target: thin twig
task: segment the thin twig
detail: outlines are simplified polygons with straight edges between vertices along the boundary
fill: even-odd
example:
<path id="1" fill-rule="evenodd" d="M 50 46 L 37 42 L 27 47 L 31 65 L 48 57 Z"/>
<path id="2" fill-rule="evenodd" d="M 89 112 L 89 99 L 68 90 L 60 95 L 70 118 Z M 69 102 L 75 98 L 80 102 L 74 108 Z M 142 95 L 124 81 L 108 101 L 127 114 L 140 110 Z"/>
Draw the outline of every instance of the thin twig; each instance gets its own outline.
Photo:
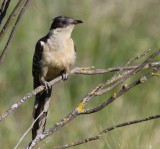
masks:
<path id="1" fill-rule="evenodd" d="M 124 66 L 126 67 L 122 66 L 113 67 L 106 69 L 95 69 L 93 68 L 89 69 L 77 68 L 79 67 L 74 68 L 74 71 L 72 71 L 76 73 L 74 74 L 80 74 L 89 75 L 104 74 L 112 72 L 114 72 L 122 70 L 131 70 L 135 69 L 141 65 L 134 65 L 132 66 Z M 149 65 L 146 65 L 144 68 L 144 69 L 154 67 L 159 67 L 160 65 L 160 61 L 157 62 L 149 63 Z"/>
<path id="2" fill-rule="evenodd" d="M 23 5 L 17 19 L 13 27 L 7 42 L 0 56 L 0 65 L 2 63 L 8 51 L 8 47 L 11 42 L 13 38 L 17 27 L 24 12 L 27 5 L 29 1 L 30 0 L 26 0 L 25 4 Z M 2 37 L 0 33 L 0 40 L 1 42 L 1 37 Z M 3 32 L 3 29 L 2 30 Z"/>
<path id="3" fill-rule="evenodd" d="M 137 120 L 130 121 L 122 123 L 109 127 L 105 129 L 97 135 L 92 137 L 87 138 L 82 140 L 78 140 L 74 142 L 60 146 L 52 148 L 54 149 L 63 149 L 79 145 L 90 142 L 96 140 L 98 140 L 102 138 L 102 134 L 103 135 L 109 132 L 118 128 L 124 127 L 126 126 L 135 124 L 144 122 L 160 118 L 160 114 L 156 114 L 158 115 L 155 115 L 148 117 Z"/>
<path id="4" fill-rule="evenodd" d="M 8 19 L 2 29 L 0 33 L 0 42 L 1 42 L 3 38 L 9 27 L 15 18 L 21 5 L 23 4 L 21 3 L 25 0 L 19 0 L 19 1 L 11 13 Z"/>
<path id="5" fill-rule="evenodd" d="M 38 119 L 44 112 L 44 109 L 39 115 L 33 122 L 29 128 L 27 130 L 22 136 L 14 148 L 14 149 L 18 149 L 17 148 L 27 134 L 32 128 L 35 123 Z"/>
<path id="6" fill-rule="evenodd" d="M 101 104 L 94 108 L 89 108 L 91 109 L 84 110 L 80 113 L 78 114 L 89 114 L 97 112 L 101 110 L 105 107 L 110 104 L 121 96 L 125 93 L 130 90 L 134 87 L 140 84 L 145 82 L 146 80 L 147 82 L 147 79 L 153 76 L 155 76 L 154 73 L 158 71 L 159 71 L 160 68 L 155 69 L 157 68 L 154 69 L 154 70 L 147 75 L 144 76 L 138 80 L 129 85 L 122 86 L 124 87 L 118 92 L 113 94 L 111 97 Z"/>
<path id="7" fill-rule="evenodd" d="M 89 93 L 86 95 L 85 96 L 82 100 L 79 106 L 82 111 L 83 108 L 93 97 L 98 96 L 102 94 L 106 93 L 118 86 L 120 84 L 127 80 L 128 78 L 135 74 L 143 69 L 143 67 L 143 66 L 147 66 L 145 65 L 149 66 L 149 63 L 142 64 L 140 65 L 135 68 L 132 68 L 134 69 L 128 71 L 122 72 L 124 69 L 128 68 L 128 65 L 136 60 L 140 59 L 141 58 L 146 55 L 149 51 L 150 50 L 144 51 L 141 55 L 134 58 L 133 58 L 127 62 L 128 63 L 123 66 L 119 68 L 119 72 L 118 73 L 114 75 L 109 79 L 105 82 L 100 84 L 96 87 Z M 103 89 L 106 85 L 108 86 L 109 84 L 109 87 L 108 87 L 104 89 Z M 141 65 L 142 65 L 143 65 L 142 67 Z"/>
<path id="8" fill-rule="evenodd" d="M 135 58 L 130 59 L 124 67 L 129 65 L 135 61 L 138 60 L 143 57 L 147 55 L 151 50 L 152 49 L 147 49 L 149 50 L 146 50 L 141 54 L 140 55 L 135 57 Z"/>
<path id="9" fill-rule="evenodd" d="M 125 73 L 121 74 L 118 77 L 116 73 L 117 78 L 115 78 L 115 75 L 110 79 L 106 81 L 106 82 L 99 85 L 90 93 L 87 94 L 84 99 L 83 98 L 80 104 L 81 109 L 83 114 L 88 114 L 93 111 L 94 111 L 95 108 L 85 110 L 83 109 L 88 102 L 95 96 L 100 95 L 106 93 L 112 89 L 116 87 L 120 84 L 127 80 L 129 78 L 137 73 L 141 70 L 147 65 L 149 65 L 149 62 L 151 62 L 151 60 L 160 54 L 160 50 L 157 51 L 146 59 L 143 63 L 136 68 Z M 100 107 L 102 108 L 103 106 L 103 108 L 107 105 L 103 104 L 106 103 L 105 101 L 104 103 L 102 103 Z M 110 85 L 110 86 L 104 89 L 101 89 L 106 85 Z M 112 84 L 114 82 L 116 83 Z M 118 81 L 116 82 L 114 81 Z M 99 109 L 99 106 L 98 107 Z"/>
<path id="10" fill-rule="evenodd" d="M 0 27 L 1 25 L 1 24 L 6 14 L 8 8 L 11 1 L 12 0 L 4 0 L 1 7 L 0 12 Z"/>

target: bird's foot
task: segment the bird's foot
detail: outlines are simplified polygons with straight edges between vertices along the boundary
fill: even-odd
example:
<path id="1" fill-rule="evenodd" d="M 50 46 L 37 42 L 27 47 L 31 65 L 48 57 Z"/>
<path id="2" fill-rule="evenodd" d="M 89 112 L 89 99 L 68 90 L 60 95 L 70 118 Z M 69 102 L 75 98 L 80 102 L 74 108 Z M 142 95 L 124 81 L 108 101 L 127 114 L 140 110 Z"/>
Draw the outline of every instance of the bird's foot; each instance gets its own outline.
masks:
<path id="1" fill-rule="evenodd" d="M 50 82 L 45 81 L 47 80 L 42 80 L 42 84 L 44 87 L 45 91 L 47 91 L 47 93 L 50 88 L 51 90 L 51 87 L 49 83 Z"/>
<path id="2" fill-rule="evenodd" d="M 62 78 L 64 81 L 68 79 L 69 73 L 62 73 Z"/>

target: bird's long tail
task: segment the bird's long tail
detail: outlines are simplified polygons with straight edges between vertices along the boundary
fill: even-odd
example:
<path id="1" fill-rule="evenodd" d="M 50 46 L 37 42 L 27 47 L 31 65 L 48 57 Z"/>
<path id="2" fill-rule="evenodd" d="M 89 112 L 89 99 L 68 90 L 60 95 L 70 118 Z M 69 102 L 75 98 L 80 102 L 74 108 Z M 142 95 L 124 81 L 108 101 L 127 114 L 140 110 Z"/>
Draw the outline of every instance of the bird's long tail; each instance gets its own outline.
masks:
<path id="1" fill-rule="evenodd" d="M 50 101 L 52 88 L 50 88 L 46 91 L 45 89 L 43 92 L 37 94 L 35 98 L 35 101 L 33 109 L 33 121 L 36 121 L 33 126 L 32 129 L 32 140 L 35 139 L 36 136 L 41 133 L 45 130 L 45 127 L 47 116 L 48 111 L 49 107 L 49 103 Z M 35 88 L 41 85 L 39 79 L 35 79 L 34 77 L 34 88 Z"/>

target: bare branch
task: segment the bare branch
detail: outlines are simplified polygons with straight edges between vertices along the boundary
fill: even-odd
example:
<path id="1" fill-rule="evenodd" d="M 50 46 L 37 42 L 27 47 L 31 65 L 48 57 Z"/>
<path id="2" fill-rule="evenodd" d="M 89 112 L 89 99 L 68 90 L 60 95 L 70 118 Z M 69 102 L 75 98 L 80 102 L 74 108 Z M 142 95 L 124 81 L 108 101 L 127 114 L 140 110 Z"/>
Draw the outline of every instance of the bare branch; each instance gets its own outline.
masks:
<path id="1" fill-rule="evenodd" d="M 126 67 L 122 66 L 113 67 L 106 69 L 95 69 L 91 67 L 91 69 L 79 68 L 78 67 L 74 68 L 75 69 L 71 71 L 74 71 L 75 73 L 76 74 L 80 74 L 89 75 L 104 74 L 112 72 L 114 72 L 122 70 L 131 70 L 135 69 L 141 65 L 134 65 L 132 66 L 124 66 Z M 150 63 L 144 67 L 144 69 L 154 67 L 159 67 L 160 65 L 160 61 L 156 62 Z"/>
<path id="2" fill-rule="evenodd" d="M 140 59 L 141 58 L 147 55 L 151 50 L 152 49 L 147 49 L 149 50 L 145 50 L 141 55 L 137 56 L 134 58 L 130 59 L 124 67 L 129 65 L 133 62 Z"/>
<path id="3" fill-rule="evenodd" d="M 27 94 L 15 103 L 6 111 L 0 116 L 0 121 L 4 119 L 5 118 L 10 114 L 16 109 L 30 98 L 42 91 L 44 88 L 44 86 L 40 86 L 38 87 L 34 90 L 31 92 Z M 58 77 L 50 82 L 50 86 L 52 84 L 54 84 L 60 81 L 61 79 L 62 81 L 62 77 L 60 77 L 62 76 Z"/>
<path id="4" fill-rule="evenodd" d="M 18 149 L 17 148 L 27 134 L 32 128 L 35 123 L 38 119 L 44 112 L 44 109 L 39 115 L 33 122 L 31 125 L 23 135 L 20 139 L 19 141 L 14 148 L 14 149 Z"/>
<path id="5" fill-rule="evenodd" d="M 117 77 L 115 82 L 113 79 L 115 77 L 113 77 L 105 82 L 100 84 L 84 97 L 84 98 L 73 111 L 59 122 L 55 124 L 52 128 L 37 136 L 26 148 L 29 149 L 33 147 L 40 141 L 52 134 L 59 129 L 70 122 L 72 120 L 79 115 L 84 114 L 88 114 L 99 111 L 119 97 L 137 85 L 142 83 L 146 81 L 149 78 L 153 76 L 160 76 L 156 72 L 159 70 L 160 62 L 156 62 L 152 63 L 151 62 L 154 58 L 160 54 L 160 50 L 157 50 L 157 51 L 145 60 L 142 64 L 135 66 L 123 66 L 118 68 L 117 71 L 121 71 L 127 67 L 128 70 L 121 73 L 121 76 Z M 145 68 L 149 68 L 152 67 L 155 69 L 151 70 L 149 74 L 144 76 L 138 80 L 129 85 L 125 85 L 118 93 L 116 93 L 103 103 L 95 108 L 91 109 L 84 110 L 84 106 L 88 103 L 89 100 L 95 96 L 99 96 L 101 92 L 102 91 L 106 90 L 102 88 L 106 85 L 110 87 L 106 88 L 106 89 L 110 90 L 112 89 L 124 81 L 128 78 L 132 76 L 139 71 L 140 71 Z M 36 89 L 29 93 L 14 104 L 5 112 L 0 116 L 0 121 L 7 117 L 10 114 L 27 100 L 43 90 L 44 89 L 43 85 L 36 88 Z M 70 74 L 88 74 L 87 70 L 88 72 L 89 70 L 94 68 L 89 67 L 85 68 L 73 68 Z M 62 80 L 61 76 L 49 82 L 50 85 L 57 83 Z M 108 68 L 110 69 L 103 70 L 102 69 L 103 73 L 113 72 L 111 71 L 115 68 Z M 95 69 L 91 71 L 93 72 L 91 73 L 96 74 L 100 72 L 99 69 Z M 103 92 L 106 93 L 107 91 Z M 118 74 L 114 75 L 117 76 L 117 75 Z"/>
<path id="6" fill-rule="evenodd" d="M 9 27 L 15 18 L 17 14 L 19 9 L 20 9 L 20 7 L 22 4 L 23 0 L 19 0 L 19 1 L 10 15 L 8 19 L 5 24 L 0 33 L 0 42 L 1 42 L 3 38 Z"/>
<path id="7" fill-rule="evenodd" d="M 76 109 L 71 112 L 70 114 L 60 121 L 53 126 L 53 127 L 46 131 L 41 134 L 37 135 L 37 137 L 33 140 L 31 142 L 26 148 L 27 149 L 31 149 L 38 143 L 42 140 L 49 136 L 58 130 L 62 127 L 67 124 L 76 117 L 81 114 L 83 114 L 83 112 L 84 111 L 80 110 L 79 105 L 81 104 L 79 104 Z M 116 94 L 116 97 L 115 95 L 108 99 L 116 100 L 115 99 L 117 98 L 134 87 L 140 84 L 145 82 L 149 78 L 153 76 L 157 76 L 156 73 L 158 70 L 159 69 L 154 69 L 153 72 L 152 72 L 141 78 L 131 84 L 126 87 L 128 88 L 123 88 L 121 91 Z M 97 135 L 96 138 L 94 136 L 93 140 L 97 138 Z M 105 104 L 104 106 L 106 106 Z M 91 111 L 90 113 L 92 113 Z M 159 77 L 159 74 L 158 75 Z"/>
<path id="8" fill-rule="evenodd" d="M 147 82 L 147 79 L 153 76 L 155 76 L 155 74 L 158 70 L 159 71 L 160 68 L 155 68 L 154 70 L 147 75 L 146 75 L 142 77 L 138 80 L 129 85 L 122 86 L 124 87 L 118 92 L 113 94 L 111 97 L 101 104 L 94 108 L 89 109 L 85 110 L 84 110 L 80 113 L 78 114 L 89 114 L 97 112 L 101 110 L 105 107 L 110 104 L 114 101 L 119 97 L 125 93 L 130 90 L 134 87 L 140 84 L 145 82 L 146 80 Z"/>
<path id="9" fill-rule="evenodd" d="M 42 91 L 43 91 L 44 87 L 42 86 L 37 87 L 35 90 L 31 91 L 33 92 L 28 93 L 11 106 L 10 107 L 9 109 L 2 114 L 0 116 L 0 121 L 7 117 L 8 116 L 21 105 L 25 102 L 30 98 L 37 94 L 38 93 Z M 118 66 L 120 67 L 116 67 L 105 69 L 98 69 L 90 70 L 91 69 L 93 68 L 91 66 L 90 69 L 87 66 L 87 70 L 86 68 L 79 68 L 77 67 L 71 70 L 71 74 L 82 74 L 86 75 L 91 74 L 89 75 L 103 74 L 113 72 L 113 70 L 116 71 L 122 70 L 123 66 Z M 150 64 L 146 67 L 145 65 L 145 69 L 147 68 L 154 67 L 158 67 L 160 66 L 160 62 L 155 62 Z M 50 85 L 55 85 L 53 84 L 57 83 L 62 80 L 62 77 L 61 76 L 55 79 L 50 82 Z M 132 70 L 140 66 L 138 65 L 136 66 L 128 66 L 123 69 L 124 70 Z M 95 94 L 95 96 L 99 94 L 101 93 L 99 92 Z M 91 91 L 91 93 L 96 93 L 92 91 Z"/>
<path id="10" fill-rule="evenodd" d="M 4 0 L 1 7 L 0 12 L 0 27 L 1 25 L 1 24 L 6 14 L 8 8 L 11 0 Z"/>
<path id="11" fill-rule="evenodd" d="M 116 78 L 114 76 L 110 79 L 108 80 L 104 83 L 99 85 L 97 90 L 96 88 L 95 87 L 96 90 L 93 91 L 86 96 L 85 97 L 82 101 L 81 104 L 82 108 L 86 105 L 89 100 L 91 100 L 92 96 L 93 98 L 94 96 L 99 94 L 100 95 L 105 93 L 109 91 L 125 81 L 129 78 L 134 75 L 141 70 L 142 70 L 147 64 L 148 66 L 152 59 L 153 59 L 160 54 L 160 50 L 157 51 L 146 59 L 143 63 L 136 68 L 131 71 L 129 71 L 126 73 L 121 74 Z M 95 109 L 95 108 L 91 109 L 85 110 L 83 108 L 83 114 L 93 113 Z M 100 108 L 104 108 L 106 106 L 106 102 L 108 103 L 107 101 L 101 104 Z M 101 88 L 105 86 L 106 85 L 112 85 L 112 86 L 107 87 L 106 89 L 100 90 Z M 113 85 L 111 84 L 116 81 L 115 80 L 118 81 L 114 84 Z M 99 107 L 98 108 L 99 110 Z M 97 111 L 97 108 L 96 109 Z"/>
<path id="12" fill-rule="evenodd" d="M 102 109 L 107 105 L 112 102 L 120 96 L 134 87 L 140 84 L 145 82 L 149 78 L 153 76 L 159 76 L 159 74 L 157 75 L 155 75 L 159 68 L 154 68 L 151 72 L 134 82 L 129 85 L 126 86 L 121 90 L 117 93 L 110 97 L 109 100 L 107 100 L 99 106 L 95 108 L 91 109 L 85 110 L 83 108 L 92 97 L 96 91 L 100 89 L 103 84 L 103 83 L 96 87 L 91 93 L 86 96 L 85 97 L 81 102 L 70 114 L 60 121 L 53 126 L 53 127 L 46 131 L 41 134 L 37 135 L 37 137 L 33 140 L 31 142 L 26 148 L 27 149 L 31 149 L 38 143 L 42 140 L 49 136 L 58 130 L 62 127 L 67 124 L 72 120 L 79 115 L 84 114 L 89 114 Z M 148 58 L 137 68 L 133 70 L 132 71 L 131 73 L 132 75 L 136 73 L 145 67 L 145 65 L 148 65 L 151 61 L 154 58 L 158 55 L 160 54 L 160 50 L 158 50 Z M 130 74 L 127 74 L 125 77 L 125 78 L 129 77 Z"/>
<path id="13" fill-rule="evenodd" d="M 2 63 L 8 51 L 8 47 L 11 42 L 13 38 L 17 27 L 22 16 L 29 1 L 30 0 L 26 0 L 25 4 L 23 5 L 17 19 L 12 29 L 11 33 L 5 46 L 0 56 L 0 65 Z M 4 32 L 6 31 L 2 29 L 2 36 L 0 32 L 0 40 L 1 42 L 1 37 L 3 37 L 3 32 Z M 8 24 L 7 25 L 8 27 Z"/>
<path id="14" fill-rule="evenodd" d="M 160 118 L 160 114 L 156 114 L 158 115 L 155 115 L 148 117 L 137 120 L 130 121 L 122 123 L 109 127 L 105 129 L 97 135 L 92 137 L 87 138 L 82 140 L 78 140 L 74 142 L 60 146 L 52 148 L 54 149 L 63 149 L 79 145 L 93 141 L 98 140 L 102 138 L 102 134 L 103 135 L 109 132 L 118 128 L 124 127 L 126 126 L 135 124 L 144 122 Z"/>
<path id="15" fill-rule="evenodd" d="M 32 148 L 41 141 L 47 137 L 53 134 L 65 125 L 72 121 L 76 117 L 83 114 L 89 114 L 100 111 L 105 107 L 110 104 L 124 94 L 136 86 L 145 82 L 150 78 L 154 76 L 160 76 L 158 72 L 160 69 L 160 61 L 152 63 L 151 62 L 154 58 L 160 54 L 160 50 L 157 51 L 148 58 L 141 64 L 129 66 L 133 61 L 138 60 L 147 54 L 149 50 L 144 52 L 140 55 L 128 61 L 126 65 L 105 69 L 95 69 L 90 67 L 88 68 L 74 68 L 69 75 L 74 74 L 83 74 L 87 75 L 104 74 L 118 71 L 118 73 L 114 75 L 109 79 L 95 87 L 92 91 L 85 95 L 85 96 L 72 112 L 55 124 L 51 128 L 46 131 L 42 133 L 37 135 L 35 139 L 30 142 L 26 149 L 30 149 Z M 19 0 L 17 4 L 6 22 L 0 33 L 0 42 L 1 42 L 13 21 L 14 21 L 17 15 L 18 15 L 17 19 L 14 25 L 10 34 L 7 42 L 0 56 L 0 64 L 2 63 L 8 51 L 8 48 L 14 37 L 15 32 L 27 6 L 30 0 Z M 125 81 L 144 69 L 153 68 L 150 72 L 137 80 L 127 85 L 124 85 L 119 91 L 114 93 L 110 98 L 96 107 L 95 108 L 85 109 L 84 108 L 88 103 L 92 99 L 96 96 L 101 96 L 99 95 L 105 94 L 111 90 L 125 82 Z M 67 148 L 85 143 L 96 140 L 101 139 L 102 135 L 111 131 L 118 128 L 138 123 L 155 119 L 160 118 L 160 114 L 137 120 L 125 122 L 117 125 L 115 125 L 105 129 L 97 135 L 92 137 L 81 140 L 76 141 L 72 143 L 64 145 L 58 147 L 54 147 L 54 149 L 60 149 Z M 11 113 L 25 102 L 38 93 L 44 90 L 44 86 L 39 86 L 34 90 L 26 95 L 14 104 L 6 111 L 0 116 L 0 121 L 1 121 L 11 114 Z M 0 11 L 0 27 L 9 7 L 11 0 L 3 0 L 3 2 Z M 29 131 L 30 131 L 34 124 L 44 111 L 43 111 L 31 125 L 23 135 L 20 139 L 17 144 L 14 148 L 16 149 Z M 49 82 L 49 86 L 55 84 L 62 80 L 61 76 Z"/>
<path id="16" fill-rule="evenodd" d="M 129 72 L 124 75 L 122 75 L 118 78 L 116 83 L 111 86 L 106 88 L 106 89 L 101 90 L 98 92 L 94 92 L 94 95 L 97 95 L 95 94 L 99 95 L 103 94 L 114 88 L 118 85 L 122 83 L 135 74 L 141 70 L 147 65 L 149 65 L 149 64 L 154 58 L 160 54 L 160 50 L 157 51 L 146 59 L 141 65 L 138 65 L 140 66 L 136 68 L 131 71 L 127 71 Z M 84 114 L 88 114 L 96 112 L 102 109 L 107 105 L 114 101 L 114 100 L 118 98 L 116 98 L 117 96 L 118 95 L 119 95 L 118 97 L 122 95 L 123 94 L 123 90 L 121 91 L 117 94 L 116 93 L 116 96 L 114 95 L 108 100 L 101 104 L 95 108 L 85 110 L 84 109 L 82 113 Z M 83 108 L 86 104 L 86 103 L 92 98 L 87 98 L 89 99 L 83 99 L 82 102 L 81 101 Z M 111 81 L 110 79 L 104 84 L 110 84 L 110 82 L 113 82 L 111 78 Z M 127 87 L 128 88 L 123 88 L 127 91 L 129 90 L 127 89 L 131 89 Z M 132 89 L 132 86 L 131 87 Z"/>
<path id="17" fill-rule="evenodd" d="M 23 0 L 19 0 L 19 1 L 11 13 L 8 19 L 2 29 L 0 33 L 0 42 L 1 42 L 9 27 L 13 21 L 16 17 L 17 14 L 19 10 L 22 5 Z"/>

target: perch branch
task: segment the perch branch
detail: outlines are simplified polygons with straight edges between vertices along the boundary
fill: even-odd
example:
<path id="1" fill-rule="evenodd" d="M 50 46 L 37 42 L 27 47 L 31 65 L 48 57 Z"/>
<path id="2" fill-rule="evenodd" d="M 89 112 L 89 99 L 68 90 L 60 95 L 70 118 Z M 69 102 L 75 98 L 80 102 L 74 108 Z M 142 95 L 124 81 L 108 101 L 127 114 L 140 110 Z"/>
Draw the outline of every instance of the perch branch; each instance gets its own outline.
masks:
<path id="1" fill-rule="evenodd" d="M 37 137 L 32 141 L 31 142 L 26 148 L 27 149 L 31 149 L 38 143 L 42 140 L 49 136 L 58 130 L 62 127 L 67 124 L 76 117 L 81 114 L 83 114 L 83 113 L 82 109 L 81 111 L 78 105 L 77 108 L 70 113 L 69 115 L 64 118 L 59 122 L 54 125 L 53 127 L 46 131 L 41 134 L 37 135 Z M 127 86 L 127 88 L 123 88 L 120 92 L 118 92 L 116 96 L 114 96 L 110 97 L 115 99 L 119 97 L 134 87 L 140 84 L 145 82 L 149 78 L 153 76 L 158 76 L 160 75 L 155 73 L 159 70 L 158 69 L 154 69 L 152 72 L 146 75 L 134 82 Z"/>
<path id="2" fill-rule="evenodd" d="M 104 84 L 112 83 L 115 81 L 110 81 L 114 78 L 111 78 L 109 82 L 108 79 L 105 83 L 101 83 L 101 84 L 94 89 L 88 94 L 85 97 L 76 108 L 75 110 L 71 112 L 68 116 L 63 119 L 58 123 L 55 124 L 52 128 L 45 132 L 44 133 L 46 134 L 41 134 L 36 137 L 31 143 L 31 147 L 34 146 L 35 143 L 37 143 L 46 137 L 50 135 L 66 124 L 73 119 L 78 115 L 83 114 L 89 114 L 86 112 L 93 112 L 85 110 L 83 108 L 84 106 L 92 97 L 97 96 L 96 94 L 98 90 L 102 89 L 102 88 Z M 155 68 L 154 71 L 157 70 L 160 65 L 160 62 L 158 62 L 150 63 L 152 59 L 156 57 L 160 52 L 160 50 L 158 50 L 152 55 L 144 61 L 141 65 L 135 66 L 131 66 L 130 70 L 125 72 L 121 73 L 125 79 L 126 77 L 127 79 L 126 75 L 130 74 L 131 71 L 133 75 L 134 74 L 136 73 L 140 70 L 146 68 L 154 67 Z M 0 116 L 0 121 L 4 119 L 5 118 L 26 101 L 30 98 L 43 90 L 45 88 L 42 86 L 40 86 L 36 88 L 36 89 L 29 93 L 14 104 L 5 112 Z M 91 67 L 87 68 L 74 68 L 71 72 L 71 74 L 84 74 L 89 73 L 86 71 L 91 71 L 89 70 L 94 68 Z M 60 76 L 48 83 L 51 85 L 52 85 L 62 80 L 62 77 Z M 106 71 L 102 70 L 104 74 L 105 73 L 112 72 L 112 70 L 115 68 L 110 68 L 105 70 L 108 70 Z M 127 67 L 129 67 L 125 65 L 125 67 L 123 66 L 118 68 L 117 71 L 121 71 Z M 98 70 L 99 73 L 99 69 L 95 69 L 93 70 L 93 74 L 97 74 L 97 70 Z M 112 98 L 112 100 L 119 97 L 117 94 L 113 94 L 115 95 Z M 125 89 L 128 89 L 128 86 L 124 86 L 123 90 L 124 89 L 127 91 L 129 91 Z M 103 105 L 106 104 L 106 105 L 109 103 L 103 103 Z M 153 74 L 155 75 L 152 70 L 152 76 Z M 92 109 L 87 109 L 90 110 L 94 110 Z M 107 82 L 108 80 L 108 83 L 106 83 Z M 109 69 L 110 71 L 108 71 Z M 121 76 L 120 78 L 122 78 Z M 30 147 L 29 145 L 28 147 Z"/>
<path id="3" fill-rule="evenodd" d="M 36 88 L 36 89 L 31 92 L 27 94 L 23 97 L 20 99 L 15 103 L 6 111 L 1 115 L 0 116 L 0 121 L 4 119 L 5 118 L 10 114 L 16 109 L 30 98 L 42 91 L 44 88 L 44 86 L 40 86 Z M 52 84 L 54 84 L 60 81 L 61 79 L 62 81 L 62 77 L 60 77 L 62 76 L 58 77 L 50 82 L 50 86 Z"/>
<path id="4" fill-rule="evenodd" d="M 76 74 L 80 74 L 89 75 L 104 74 L 108 73 L 115 72 L 122 70 L 131 70 L 135 69 L 141 65 L 134 65 L 132 66 L 124 66 L 126 67 L 122 66 L 113 67 L 106 69 L 95 69 L 91 67 L 91 69 L 87 69 L 79 68 L 77 67 L 73 69 L 75 70 L 71 70 Z M 144 67 L 144 69 L 154 67 L 159 67 L 160 65 L 160 61 L 155 62 L 151 63 L 150 63 Z"/>
<path id="5" fill-rule="evenodd" d="M 59 122 L 54 125 L 53 127 L 46 131 L 41 134 L 37 135 L 37 137 L 33 140 L 31 142 L 26 148 L 27 149 L 31 149 L 38 143 L 45 138 L 49 136 L 58 130 L 62 127 L 67 124 L 76 117 L 81 114 L 89 114 L 87 110 L 85 111 L 84 112 L 83 108 L 86 104 L 89 101 L 96 91 L 100 89 L 103 84 L 104 83 L 102 83 L 94 89 L 91 93 L 91 94 L 86 95 L 89 97 L 85 97 L 77 107 L 67 116 Z M 150 73 L 144 76 L 138 80 L 134 82 L 126 87 L 125 87 L 116 94 L 115 94 L 100 106 L 98 110 L 96 109 L 97 107 L 93 109 L 89 109 L 89 112 L 92 113 L 93 113 L 95 109 L 98 111 L 102 109 L 107 105 L 108 101 L 112 101 L 110 103 L 120 96 L 134 87 L 140 84 L 145 82 L 149 78 L 152 76 L 155 76 L 155 73 L 159 70 L 158 68 L 154 68 Z M 160 50 L 158 50 L 148 58 L 137 68 L 133 70 L 132 70 L 131 74 L 134 74 L 138 72 L 139 70 L 143 69 L 145 65 L 149 64 L 158 54 L 159 56 Z M 130 73 L 128 76 L 128 73 L 125 77 L 125 78 L 129 77 Z"/>
<path id="6" fill-rule="evenodd" d="M 30 98 L 37 94 L 38 93 L 42 91 L 43 91 L 44 87 L 42 86 L 37 87 L 35 90 L 31 91 L 33 92 L 28 93 L 23 97 L 20 99 L 15 103 L 11 105 L 9 109 L 4 112 L 4 113 L 0 115 L 0 121 L 1 121 L 11 114 L 14 110 L 15 110 Z M 71 74 L 81 74 L 86 75 L 91 74 L 89 75 L 103 74 L 110 73 L 110 72 L 122 70 L 123 67 L 124 66 L 118 66 L 120 67 L 116 67 L 105 69 L 97 69 L 91 70 L 87 67 L 87 70 L 84 66 L 84 68 L 80 68 L 76 67 L 77 68 L 72 69 Z M 148 67 L 144 67 L 146 68 L 144 69 L 152 67 L 158 67 L 160 66 L 160 62 L 156 62 L 149 64 Z M 53 85 L 58 82 L 62 80 L 62 77 L 59 77 L 55 79 L 50 82 L 50 85 Z M 126 66 L 123 70 L 131 70 L 136 68 L 140 66 L 138 65 L 134 66 L 127 66 L 127 69 Z M 92 67 L 90 68 L 92 69 Z M 92 71 L 92 74 L 91 72 Z"/>

